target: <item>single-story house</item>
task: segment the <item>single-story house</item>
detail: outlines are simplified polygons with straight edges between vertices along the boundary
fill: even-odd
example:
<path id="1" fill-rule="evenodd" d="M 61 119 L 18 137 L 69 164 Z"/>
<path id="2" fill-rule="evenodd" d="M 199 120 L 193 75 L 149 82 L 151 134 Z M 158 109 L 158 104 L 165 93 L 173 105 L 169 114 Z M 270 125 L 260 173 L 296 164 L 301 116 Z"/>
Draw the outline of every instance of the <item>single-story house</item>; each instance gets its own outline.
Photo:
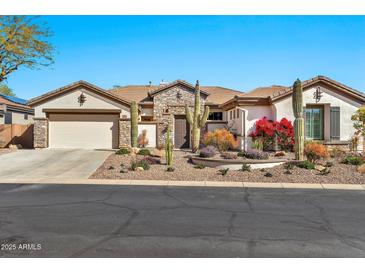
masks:
<path id="1" fill-rule="evenodd" d="M 132 101 L 136 101 L 139 106 L 139 133 L 146 129 L 150 147 L 163 146 L 168 123 L 172 124 L 172 137 L 175 148 L 190 148 L 190 128 L 185 117 L 185 103 L 193 108 L 195 87 L 189 83 L 181 80 L 168 83 L 162 83 L 158 86 L 148 85 L 133 85 L 114 88 L 110 90 L 106 90 L 84 81 L 77 82 L 39 96 L 30 100 L 27 104 L 35 110 L 34 125 L 34 147 L 39 148 L 94 148 L 107 149 L 116 148 L 126 145 L 130 145 L 130 106 Z M 210 113 L 208 121 L 204 130 L 209 131 L 218 128 L 225 127 L 235 134 L 240 141 L 242 149 L 250 146 L 249 132 L 253 130 L 256 121 L 264 116 L 275 121 L 285 117 L 293 122 L 294 118 L 292 110 L 291 87 L 280 86 L 262 87 L 246 93 L 227 88 L 215 86 L 201 86 L 201 104 L 210 106 Z M 358 91 L 345 85 L 323 76 L 319 76 L 303 82 L 305 113 L 305 129 L 306 139 L 320 140 L 329 145 L 347 145 L 354 133 L 351 117 L 359 107 L 365 104 L 365 95 Z"/>
<path id="2" fill-rule="evenodd" d="M 8 96 L 6 95 L 0 94 L 0 124 L 29 124 L 33 122 L 34 110 L 29 107 L 26 100 L 12 96 Z"/>

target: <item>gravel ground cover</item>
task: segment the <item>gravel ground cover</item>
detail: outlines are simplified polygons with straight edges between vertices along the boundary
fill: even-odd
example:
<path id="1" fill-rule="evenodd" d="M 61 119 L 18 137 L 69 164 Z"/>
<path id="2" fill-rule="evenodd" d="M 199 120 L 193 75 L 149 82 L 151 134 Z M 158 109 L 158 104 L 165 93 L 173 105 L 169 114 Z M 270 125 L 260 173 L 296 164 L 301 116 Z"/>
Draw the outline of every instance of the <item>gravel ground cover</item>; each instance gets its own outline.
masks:
<path id="1" fill-rule="evenodd" d="M 0 151 L 0 155 L 9 153 L 13 151 L 13 150 L 6 148 L 1 148 Z"/>
<path id="2" fill-rule="evenodd" d="M 254 182 L 271 182 L 300 183 L 320 183 L 365 184 L 365 176 L 357 172 L 355 166 L 342 164 L 332 158 L 333 166 L 329 168 L 330 173 L 326 175 L 320 175 L 320 172 L 316 170 L 306 170 L 295 166 L 291 171 L 292 174 L 285 174 L 286 169 L 282 165 L 262 170 L 253 170 L 249 172 L 235 171 L 228 171 L 225 176 L 220 175 L 218 168 L 212 168 L 196 169 L 189 161 L 188 157 L 190 153 L 182 151 L 174 151 L 174 172 L 166 172 L 166 166 L 162 158 L 162 165 L 151 165 L 150 170 L 138 171 L 132 171 L 130 170 L 126 173 L 120 173 L 122 164 L 129 168 L 133 160 L 143 159 L 145 156 L 116 155 L 114 154 L 108 157 L 104 163 L 100 166 L 90 178 L 97 179 L 125 179 L 158 180 L 195 181 L 231 181 Z M 269 178 L 267 173 L 273 175 Z"/>

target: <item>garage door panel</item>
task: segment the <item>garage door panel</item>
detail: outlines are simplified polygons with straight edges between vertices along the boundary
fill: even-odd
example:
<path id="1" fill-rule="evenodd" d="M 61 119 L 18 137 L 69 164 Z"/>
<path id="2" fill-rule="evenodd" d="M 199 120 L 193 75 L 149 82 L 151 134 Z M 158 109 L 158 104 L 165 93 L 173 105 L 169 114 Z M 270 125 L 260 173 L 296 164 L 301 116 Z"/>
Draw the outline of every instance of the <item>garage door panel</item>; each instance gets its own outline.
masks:
<path id="1" fill-rule="evenodd" d="M 49 147 L 54 148 L 70 148 L 103 149 L 118 148 L 118 115 L 98 114 L 50 114 L 49 121 Z"/>

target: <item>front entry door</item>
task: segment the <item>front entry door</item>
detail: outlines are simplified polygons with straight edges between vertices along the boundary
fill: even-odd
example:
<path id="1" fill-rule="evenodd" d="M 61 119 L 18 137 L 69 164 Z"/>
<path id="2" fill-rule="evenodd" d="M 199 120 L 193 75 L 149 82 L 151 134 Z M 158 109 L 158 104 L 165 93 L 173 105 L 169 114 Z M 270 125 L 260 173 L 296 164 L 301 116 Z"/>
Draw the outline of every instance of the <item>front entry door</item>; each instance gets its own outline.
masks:
<path id="1" fill-rule="evenodd" d="M 186 120 L 186 116 L 175 116 L 175 120 L 174 141 L 175 148 L 189 148 L 190 146 L 190 128 L 189 124 Z"/>

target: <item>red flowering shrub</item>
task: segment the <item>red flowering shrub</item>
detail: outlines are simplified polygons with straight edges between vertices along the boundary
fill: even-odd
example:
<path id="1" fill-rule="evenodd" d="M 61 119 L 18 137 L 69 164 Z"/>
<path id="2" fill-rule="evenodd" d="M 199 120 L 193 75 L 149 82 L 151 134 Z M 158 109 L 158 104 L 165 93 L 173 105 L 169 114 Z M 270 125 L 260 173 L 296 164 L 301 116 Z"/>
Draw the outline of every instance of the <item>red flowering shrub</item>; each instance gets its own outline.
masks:
<path id="1" fill-rule="evenodd" d="M 277 143 L 280 148 L 287 151 L 293 149 L 294 141 L 294 131 L 293 127 L 292 122 L 283 117 L 280 122 L 276 121 L 268 120 L 265 116 L 261 119 L 255 122 L 255 130 L 248 135 L 253 138 L 254 141 L 258 140 L 262 142 L 264 150 L 268 149 L 274 145 L 275 139 Z"/>

